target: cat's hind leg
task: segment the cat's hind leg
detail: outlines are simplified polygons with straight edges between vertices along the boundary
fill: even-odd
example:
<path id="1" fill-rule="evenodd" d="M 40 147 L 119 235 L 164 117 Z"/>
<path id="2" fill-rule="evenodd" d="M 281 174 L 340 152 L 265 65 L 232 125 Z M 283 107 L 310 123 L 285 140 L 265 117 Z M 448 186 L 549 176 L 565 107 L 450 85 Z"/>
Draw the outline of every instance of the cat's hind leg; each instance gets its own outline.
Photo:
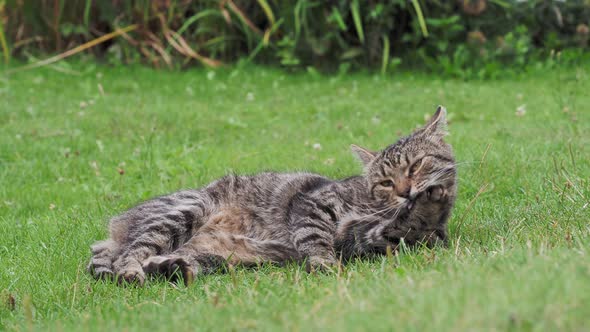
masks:
<path id="1" fill-rule="evenodd" d="M 88 272 L 96 279 L 103 279 L 110 280 L 114 278 L 113 265 L 113 261 L 120 251 L 120 247 L 118 243 L 110 239 L 103 241 L 99 241 L 92 245 L 91 250 L 93 254 L 87 267 Z"/>
<path id="2" fill-rule="evenodd" d="M 119 282 L 135 283 L 142 285 L 145 279 L 145 274 L 142 266 L 145 260 L 152 256 L 166 254 L 171 252 L 184 242 L 183 235 L 190 231 L 190 221 L 185 221 L 181 213 L 177 213 L 170 211 L 169 213 L 153 215 L 143 220 L 139 226 L 129 234 L 129 240 L 122 249 L 121 253 L 113 263 L 113 270 Z"/>
<path id="3" fill-rule="evenodd" d="M 176 280 L 181 276 L 187 285 L 199 274 L 209 274 L 223 269 L 226 265 L 235 265 L 239 264 L 252 265 L 265 262 L 278 263 L 299 259 L 298 255 L 294 248 L 276 240 L 259 240 L 240 235 L 235 235 L 220 231 L 198 233 L 185 244 L 177 250 L 168 255 L 149 257 L 142 267 L 147 274 L 160 275 Z"/>
<path id="4" fill-rule="evenodd" d="M 113 219 L 111 223 L 111 236 L 117 243 L 122 243 L 120 253 L 112 265 L 112 269 L 118 281 L 142 285 L 145 279 L 145 274 L 143 268 L 144 261 L 152 256 L 169 254 L 191 238 L 193 233 L 202 226 L 202 222 L 209 212 L 208 207 L 212 205 L 208 197 L 199 192 L 191 191 L 184 191 L 157 198 L 142 204 Z"/>

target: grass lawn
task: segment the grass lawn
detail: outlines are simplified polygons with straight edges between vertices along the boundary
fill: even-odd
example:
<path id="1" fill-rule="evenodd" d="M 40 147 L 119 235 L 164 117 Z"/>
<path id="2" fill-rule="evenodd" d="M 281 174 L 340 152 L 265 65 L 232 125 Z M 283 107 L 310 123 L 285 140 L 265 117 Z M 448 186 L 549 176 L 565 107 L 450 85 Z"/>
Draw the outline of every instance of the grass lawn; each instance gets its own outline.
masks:
<path id="1" fill-rule="evenodd" d="M 310 74 L 293 75 L 257 67 L 212 73 L 204 70 L 177 73 L 152 71 L 144 68 L 78 67 L 80 76 L 44 68 L 0 78 L 0 330 L 272 330 L 491 330 L 589 330 L 590 320 L 590 70 L 560 69 L 512 80 L 477 82 L 442 80 L 429 76 L 404 74 L 389 78 L 360 74 L 338 77 L 320 77 Z M 448 249 L 406 251 L 392 257 L 352 263 L 337 275 L 306 274 L 297 266 L 282 268 L 267 266 L 255 271 L 239 268 L 228 274 L 202 277 L 188 288 L 159 281 L 148 283 L 145 288 L 122 287 L 92 280 L 84 270 L 90 255 L 89 244 L 106 237 L 108 219 L 141 200 L 183 188 L 201 186 L 229 172 L 252 173 L 264 170 L 308 170 L 339 178 L 360 172 L 348 149 L 350 142 L 374 149 L 386 146 L 422 122 L 440 104 L 447 106 L 451 123 L 449 140 L 459 162 L 459 198 L 450 223 L 451 243 Z"/>

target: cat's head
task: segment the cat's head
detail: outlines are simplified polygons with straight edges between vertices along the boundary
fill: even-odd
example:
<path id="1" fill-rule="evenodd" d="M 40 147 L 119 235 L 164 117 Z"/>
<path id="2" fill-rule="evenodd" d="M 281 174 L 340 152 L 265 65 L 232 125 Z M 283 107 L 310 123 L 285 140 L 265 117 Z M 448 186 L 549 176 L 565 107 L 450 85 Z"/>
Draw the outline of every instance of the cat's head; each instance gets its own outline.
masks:
<path id="1" fill-rule="evenodd" d="M 437 186 L 448 189 L 453 195 L 455 190 L 455 162 L 451 146 L 444 141 L 444 137 L 447 133 L 446 108 L 439 106 L 434 114 L 424 127 L 418 129 L 408 136 L 400 139 L 395 143 L 381 151 L 373 152 L 355 145 L 351 146 L 352 150 L 362 162 L 364 166 L 364 175 L 366 179 L 371 197 L 378 205 L 401 209 L 411 209 L 419 195 Z"/>

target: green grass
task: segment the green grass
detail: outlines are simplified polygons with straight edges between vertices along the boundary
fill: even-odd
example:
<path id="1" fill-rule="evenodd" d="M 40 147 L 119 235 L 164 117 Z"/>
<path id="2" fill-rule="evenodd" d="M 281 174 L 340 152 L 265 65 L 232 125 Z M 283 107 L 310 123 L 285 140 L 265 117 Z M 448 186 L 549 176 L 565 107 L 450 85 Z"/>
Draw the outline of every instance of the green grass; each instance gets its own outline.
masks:
<path id="1" fill-rule="evenodd" d="M 590 93 L 590 72 L 580 68 L 533 74 L 518 80 L 483 82 L 441 81 L 434 77 L 406 74 L 391 78 L 359 74 L 343 77 L 320 77 L 309 74 L 292 75 L 261 68 L 226 70 L 214 74 L 203 70 L 180 73 L 158 72 L 140 68 L 77 67 L 81 76 L 43 69 L 0 78 L 0 330 L 244 330 L 431 330 L 586 330 L 590 328 Z M 230 171 L 249 173 L 265 170 L 311 170 L 337 179 L 360 171 L 348 148 L 350 142 L 371 148 L 384 147 L 423 122 L 439 103 L 449 108 L 450 136 L 459 163 L 460 192 L 450 225 L 451 243 L 448 249 L 405 251 L 397 256 L 350 264 L 338 275 L 309 275 L 296 266 L 282 268 L 266 266 L 258 270 L 237 269 L 230 274 L 206 276 L 187 288 L 156 281 L 143 288 L 124 288 L 93 280 L 85 272 L 91 242 L 105 238 L 108 219 L 141 200 L 182 188 L 201 186 Z M 524 117 L 514 114 L 520 105 L 527 105 Z"/>

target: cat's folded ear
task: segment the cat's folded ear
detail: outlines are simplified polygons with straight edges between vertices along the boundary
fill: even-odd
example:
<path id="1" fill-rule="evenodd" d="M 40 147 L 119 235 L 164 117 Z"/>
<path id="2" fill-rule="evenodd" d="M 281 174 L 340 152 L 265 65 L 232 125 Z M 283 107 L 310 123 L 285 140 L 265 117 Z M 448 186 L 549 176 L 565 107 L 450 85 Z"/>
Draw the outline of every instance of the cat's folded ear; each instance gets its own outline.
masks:
<path id="1" fill-rule="evenodd" d="M 447 127 L 447 122 L 446 117 L 447 113 L 446 108 L 442 106 L 438 106 L 435 113 L 428 121 L 421 131 L 422 134 L 427 136 L 431 138 L 440 140 L 441 139 L 448 134 Z"/>
<path id="2" fill-rule="evenodd" d="M 365 166 L 375 159 L 376 153 L 361 147 L 354 144 L 351 144 L 350 148 L 353 153 Z"/>

